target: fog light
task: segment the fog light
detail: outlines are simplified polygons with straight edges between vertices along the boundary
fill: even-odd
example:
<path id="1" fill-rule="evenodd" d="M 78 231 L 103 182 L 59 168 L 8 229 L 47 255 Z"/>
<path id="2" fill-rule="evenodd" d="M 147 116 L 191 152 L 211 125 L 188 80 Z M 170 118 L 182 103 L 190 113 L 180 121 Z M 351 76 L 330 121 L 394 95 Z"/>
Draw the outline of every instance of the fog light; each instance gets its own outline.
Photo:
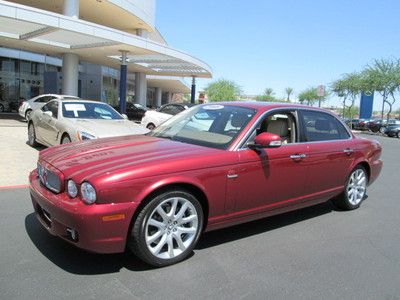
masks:
<path id="1" fill-rule="evenodd" d="M 68 180 L 67 187 L 69 196 L 72 198 L 76 197 L 78 193 L 78 190 L 76 185 L 74 181 L 72 180 Z"/>

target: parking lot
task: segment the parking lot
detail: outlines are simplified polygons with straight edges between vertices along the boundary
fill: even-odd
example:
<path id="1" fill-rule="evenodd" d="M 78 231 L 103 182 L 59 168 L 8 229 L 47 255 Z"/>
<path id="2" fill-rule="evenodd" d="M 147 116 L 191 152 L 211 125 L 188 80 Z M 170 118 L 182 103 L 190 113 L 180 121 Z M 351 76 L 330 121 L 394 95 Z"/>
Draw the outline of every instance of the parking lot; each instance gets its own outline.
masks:
<path id="1" fill-rule="evenodd" d="M 38 151 L 26 145 L 26 124 L 12 116 L 0 118 L 1 155 L 0 170 L 0 235 L 2 239 L 0 250 L 0 287 L 2 299 L 69 299 L 74 298 L 89 299 L 154 299 L 189 298 L 193 299 L 213 298 L 222 299 L 231 298 L 264 299 L 268 298 L 295 299 L 400 299 L 400 248 L 399 155 L 400 139 L 364 134 L 363 137 L 377 139 L 382 143 L 384 166 L 381 176 L 368 190 L 368 197 L 358 210 L 345 212 L 337 210 L 329 203 L 205 234 L 201 239 L 191 258 L 174 266 L 161 269 L 153 269 L 128 254 L 104 255 L 91 254 L 75 248 L 51 236 L 43 229 L 34 216 L 28 189 L 26 188 L 28 172 L 35 167 Z"/>

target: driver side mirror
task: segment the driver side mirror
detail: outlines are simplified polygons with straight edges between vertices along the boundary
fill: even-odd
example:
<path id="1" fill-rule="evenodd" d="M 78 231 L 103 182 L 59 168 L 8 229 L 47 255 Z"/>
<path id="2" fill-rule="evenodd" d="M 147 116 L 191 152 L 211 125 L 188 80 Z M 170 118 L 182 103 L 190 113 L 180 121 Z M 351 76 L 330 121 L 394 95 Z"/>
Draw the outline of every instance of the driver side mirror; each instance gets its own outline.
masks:
<path id="1" fill-rule="evenodd" d="M 249 148 L 254 150 L 258 149 L 267 148 L 276 148 L 281 146 L 282 144 L 282 140 L 280 136 L 278 135 L 267 132 L 263 132 L 255 137 L 254 142 L 247 145 Z"/>

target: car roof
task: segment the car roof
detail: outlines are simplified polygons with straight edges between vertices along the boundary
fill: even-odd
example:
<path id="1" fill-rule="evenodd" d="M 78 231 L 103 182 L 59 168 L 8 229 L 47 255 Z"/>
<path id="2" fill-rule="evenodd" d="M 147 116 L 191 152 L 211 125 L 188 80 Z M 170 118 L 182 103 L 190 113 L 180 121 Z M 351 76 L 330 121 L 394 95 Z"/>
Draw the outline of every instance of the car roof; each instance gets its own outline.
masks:
<path id="1" fill-rule="evenodd" d="M 319 108 L 297 103 L 281 102 L 272 102 L 252 101 L 231 101 L 227 102 L 211 102 L 203 104 L 201 105 L 214 105 L 212 104 L 221 105 L 238 106 L 242 107 L 251 108 L 255 109 L 259 111 L 265 111 L 278 108 L 283 108 L 281 109 L 288 108 L 303 108 L 321 111 L 324 112 L 328 112 L 332 114 L 334 114 L 330 111 L 325 109 Z"/>

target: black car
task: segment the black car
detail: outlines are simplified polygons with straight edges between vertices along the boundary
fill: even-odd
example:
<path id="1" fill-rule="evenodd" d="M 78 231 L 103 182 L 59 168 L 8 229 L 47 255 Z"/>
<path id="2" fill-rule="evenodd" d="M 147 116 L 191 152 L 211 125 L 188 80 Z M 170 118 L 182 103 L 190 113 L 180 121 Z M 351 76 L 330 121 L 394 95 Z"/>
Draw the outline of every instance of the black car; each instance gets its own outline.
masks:
<path id="1" fill-rule="evenodd" d="M 128 117 L 128 119 L 136 122 L 140 122 L 141 121 L 143 116 L 148 109 L 140 104 L 129 102 L 127 102 L 126 105 L 126 114 Z M 121 111 L 119 109 L 119 106 L 113 106 L 117 111 Z"/>
<path id="2" fill-rule="evenodd" d="M 385 131 L 384 133 L 390 137 L 395 137 L 400 138 L 400 124 L 390 124 L 385 127 Z"/>

